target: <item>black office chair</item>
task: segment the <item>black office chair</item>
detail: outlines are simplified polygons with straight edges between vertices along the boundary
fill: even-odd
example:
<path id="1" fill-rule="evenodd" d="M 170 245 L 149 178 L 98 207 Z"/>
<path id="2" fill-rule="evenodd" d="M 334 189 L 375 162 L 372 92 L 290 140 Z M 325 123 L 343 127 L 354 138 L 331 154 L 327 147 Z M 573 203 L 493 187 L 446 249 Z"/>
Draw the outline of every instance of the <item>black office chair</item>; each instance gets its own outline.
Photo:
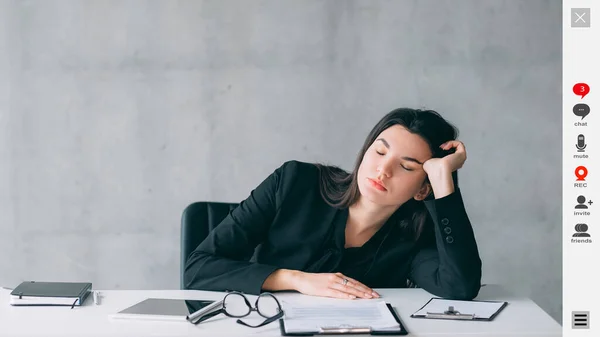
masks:
<path id="1" fill-rule="evenodd" d="M 184 275 L 185 265 L 189 256 L 196 247 L 207 237 L 208 233 L 212 230 L 228 215 L 230 211 L 237 207 L 239 203 L 209 202 L 195 202 L 186 207 L 182 214 L 181 223 L 181 245 L 180 268 L 180 287 L 184 290 Z"/>

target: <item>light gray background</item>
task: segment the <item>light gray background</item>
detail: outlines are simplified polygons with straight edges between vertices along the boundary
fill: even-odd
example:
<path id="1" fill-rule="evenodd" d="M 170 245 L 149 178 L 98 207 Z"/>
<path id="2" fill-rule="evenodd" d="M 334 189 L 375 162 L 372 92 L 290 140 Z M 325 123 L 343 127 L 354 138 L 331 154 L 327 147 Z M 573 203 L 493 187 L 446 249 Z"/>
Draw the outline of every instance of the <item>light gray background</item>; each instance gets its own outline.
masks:
<path id="1" fill-rule="evenodd" d="M 239 202 L 274 169 L 289 159 L 326 162 L 350 169 L 367 132 L 387 112 L 400 106 L 435 108 L 459 127 L 469 157 L 461 173 L 461 187 L 484 262 L 484 282 L 502 284 L 516 293 L 530 297 L 560 323 L 562 306 L 561 225 L 561 0 L 467 1 L 274 1 L 0 1 L 0 285 L 11 286 L 23 280 L 90 280 L 96 288 L 137 289 L 179 288 L 179 219 L 184 206 L 199 200 Z"/>

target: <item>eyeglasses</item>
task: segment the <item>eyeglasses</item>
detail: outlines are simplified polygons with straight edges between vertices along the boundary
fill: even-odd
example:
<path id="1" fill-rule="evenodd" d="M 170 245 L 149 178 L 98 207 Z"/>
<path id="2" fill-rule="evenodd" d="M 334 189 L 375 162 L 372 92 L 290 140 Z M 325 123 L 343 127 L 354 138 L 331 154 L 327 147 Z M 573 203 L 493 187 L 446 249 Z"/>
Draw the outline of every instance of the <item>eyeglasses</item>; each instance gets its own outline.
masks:
<path id="1" fill-rule="evenodd" d="M 229 317 L 238 318 L 236 322 L 249 327 L 256 328 L 266 325 L 283 317 L 284 313 L 280 304 L 276 297 L 272 294 L 267 292 L 260 294 L 256 300 L 254 307 L 242 292 L 230 292 L 225 296 L 223 300 L 219 302 L 220 306 L 205 311 L 201 310 L 196 313 L 190 315 L 187 319 L 193 324 L 197 324 L 220 314 L 224 314 Z M 251 325 L 239 319 L 249 315 L 254 311 L 267 320 L 257 325 Z"/>

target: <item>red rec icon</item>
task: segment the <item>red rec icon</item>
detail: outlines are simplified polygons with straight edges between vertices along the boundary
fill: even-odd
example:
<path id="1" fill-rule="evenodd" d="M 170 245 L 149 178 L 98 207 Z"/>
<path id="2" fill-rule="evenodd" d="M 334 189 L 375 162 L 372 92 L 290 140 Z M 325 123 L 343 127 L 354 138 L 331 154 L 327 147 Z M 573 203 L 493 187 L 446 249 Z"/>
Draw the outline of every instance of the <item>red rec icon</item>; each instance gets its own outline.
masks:
<path id="1" fill-rule="evenodd" d="M 575 170 L 575 176 L 577 177 L 577 181 L 585 181 L 586 175 L 587 177 L 588 172 L 587 168 L 584 166 L 578 166 Z"/>
<path id="2" fill-rule="evenodd" d="M 578 83 L 573 86 L 573 93 L 578 96 L 581 96 L 581 100 L 582 99 L 590 92 L 590 88 L 588 84 L 584 83 Z"/>

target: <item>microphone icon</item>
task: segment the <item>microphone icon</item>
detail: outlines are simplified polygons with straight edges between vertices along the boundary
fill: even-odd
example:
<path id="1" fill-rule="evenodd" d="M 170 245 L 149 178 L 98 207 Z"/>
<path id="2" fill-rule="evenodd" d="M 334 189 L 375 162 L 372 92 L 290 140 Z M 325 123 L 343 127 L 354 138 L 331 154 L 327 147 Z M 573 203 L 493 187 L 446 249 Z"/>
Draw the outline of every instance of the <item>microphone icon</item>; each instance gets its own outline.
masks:
<path id="1" fill-rule="evenodd" d="M 578 152 L 585 152 L 586 145 L 585 142 L 585 138 L 583 134 L 579 134 L 577 140 L 576 148 L 578 149 Z"/>

